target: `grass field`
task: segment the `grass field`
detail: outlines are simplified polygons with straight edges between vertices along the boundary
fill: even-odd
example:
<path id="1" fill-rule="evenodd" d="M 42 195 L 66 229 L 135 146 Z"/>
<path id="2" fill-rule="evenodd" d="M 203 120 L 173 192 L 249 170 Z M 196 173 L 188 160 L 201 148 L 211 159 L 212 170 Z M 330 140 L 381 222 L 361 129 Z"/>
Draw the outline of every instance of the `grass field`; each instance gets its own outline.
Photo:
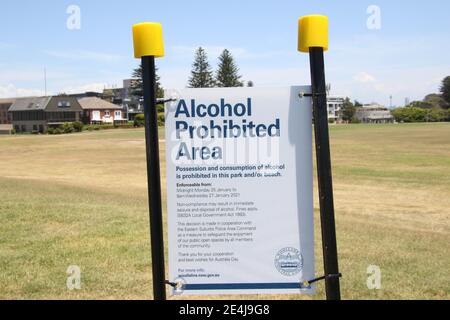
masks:
<path id="1" fill-rule="evenodd" d="M 0 136 L 0 299 L 151 299 L 151 280 L 144 141 L 142 130 L 113 130 L 60 136 Z M 346 299 L 450 299 L 450 124 L 412 124 L 408 125 L 350 126 L 333 126 L 331 130 L 334 171 L 338 242 L 342 274 L 342 296 Z M 82 290 L 69 291 L 66 286 L 68 265 L 79 265 L 82 272 Z M 366 283 L 368 265 L 378 265 L 382 271 L 382 290 L 368 290 Z M 316 296 L 252 296 L 248 298 L 307 299 L 324 299 L 324 287 L 322 283 Z M 318 275 L 322 275 L 320 229 L 316 218 L 316 250 Z"/>

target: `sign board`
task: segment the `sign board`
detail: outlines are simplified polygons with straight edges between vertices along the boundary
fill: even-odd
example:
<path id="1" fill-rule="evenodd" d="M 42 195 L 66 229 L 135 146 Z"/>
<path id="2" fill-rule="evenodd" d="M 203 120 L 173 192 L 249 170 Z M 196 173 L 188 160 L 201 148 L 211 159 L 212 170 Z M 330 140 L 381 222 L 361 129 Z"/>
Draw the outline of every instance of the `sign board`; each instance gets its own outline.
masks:
<path id="1" fill-rule="evenodd" d="M 251 294 L 314 293 L 314 287 L 304 287 L 302 283 L 315 278 L 314 265 L 312 139 L 312 105 L 310 97 L 300 97 L 299 93 L 311 93 L 310 86 L 303 87 L 192 89 L 166 90 L 166 99 L 173 99 L 166 107 L 166 143 L 169 252 L 169 280 L 177 285 L 173 294 L 193 295 L 206 294 Z"/>

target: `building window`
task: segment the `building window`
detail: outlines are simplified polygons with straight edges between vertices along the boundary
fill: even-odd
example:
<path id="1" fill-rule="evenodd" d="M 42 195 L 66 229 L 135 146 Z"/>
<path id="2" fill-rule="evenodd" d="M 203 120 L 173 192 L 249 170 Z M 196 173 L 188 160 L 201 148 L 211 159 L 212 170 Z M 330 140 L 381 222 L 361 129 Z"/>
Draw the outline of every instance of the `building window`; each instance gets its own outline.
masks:
<path id="1" fill-rule="evenodd" d="M 120 118 L 121 116 L 121 111 L 115 111 L 115 117 Z"/>
<path id="2" fill-rule="evenodd" d="M 70 108 L 71 106 L 70 102 L 68 101 L 59 101 L 58 104 L 58 108 Z"/>
<path id="3" fill-rule="evenodd" d="M 109 117 L 110 115 L 110 111 L 105 111 L 105 116 Z"/>
<path id="4" fill-rule="evenodd" d="M 48 112 L 46 115 L 47 121 L 52 122 L 72 122 L 76 121 L 76 113 L 74 112 Z"/>

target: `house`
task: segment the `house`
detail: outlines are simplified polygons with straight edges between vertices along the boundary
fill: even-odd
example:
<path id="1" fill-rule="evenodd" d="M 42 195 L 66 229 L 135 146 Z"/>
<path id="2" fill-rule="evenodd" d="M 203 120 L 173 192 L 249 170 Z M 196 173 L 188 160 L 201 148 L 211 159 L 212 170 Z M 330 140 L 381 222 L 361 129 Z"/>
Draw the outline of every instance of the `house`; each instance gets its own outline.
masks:
<path id="1" fill-rule="evenodd" d="M 97 97 L 86 97 L 77 100 L 83 110 L 83 122 L 87 124 L 114 124 L 127 122 L 127 120 L 121 106 L 114 104 L 104 100 Z"/>
<path id="2" fill-rule="evenodd" d="M 14 103 L 15 99 L 0 99 L 0 125 L 12 124 L 12 117 L 10 113 L 8 111 L 12 104 Z"/>
<path id="3" fill-rule="evenodd" d="M 56 96 L 54 97 L 43 97 L 21 98 L 16 99 L 9 109 L 12 116 L 12 123 L 16 132 L 19 133 L 29 132 L 42 133 L 46 133 L 49 127 L 57 127 L 67 122 L 76 122 L 82 120 L 83 111 L 76 98 L 65 96 Z"/>
<path id="4" fill-rule="evenodd" d="M 393 123 L 395 122 L 394 118 L 388 108 L 377 104 L 372 104 L 370 105 L 366 105 L 356 110 L 355 116 L 359 121 L 363 123 L 376 124 L 380 124 Z"/>

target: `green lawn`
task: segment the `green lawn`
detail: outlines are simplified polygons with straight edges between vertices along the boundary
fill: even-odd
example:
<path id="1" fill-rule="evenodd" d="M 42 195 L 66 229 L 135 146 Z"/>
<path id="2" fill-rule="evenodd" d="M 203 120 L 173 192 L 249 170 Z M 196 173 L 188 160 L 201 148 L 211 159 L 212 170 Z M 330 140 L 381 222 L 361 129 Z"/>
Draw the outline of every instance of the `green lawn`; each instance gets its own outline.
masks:
<path id="1" fill-rule="evenodd" d="M 145 150 L 143 129 L 93 132 L 63 136 L 0 136 L 0 277 L 0 299 L 146 299 L 151 298 L 151 277 L 145 161 Z M 372 125 L 331 126 L 339 253 L 342 272 L 342 296 L 347 299 L 450 299 L 450 124 Z M 67 268 L 71 265 L 80 265 L 82 273 L 82 290 L 69 291 L 66 286 Z M 382 271 L 382 290 L 374 291 L 366 289 L 367 269 L 368 265 L 378 265 Z M 323 282 L 316 297 L 290 296 L 252 296 L 248 298 L 324 299 Z M 316 218 L 318 276 L 322 274 L 319 224 Z"/>

